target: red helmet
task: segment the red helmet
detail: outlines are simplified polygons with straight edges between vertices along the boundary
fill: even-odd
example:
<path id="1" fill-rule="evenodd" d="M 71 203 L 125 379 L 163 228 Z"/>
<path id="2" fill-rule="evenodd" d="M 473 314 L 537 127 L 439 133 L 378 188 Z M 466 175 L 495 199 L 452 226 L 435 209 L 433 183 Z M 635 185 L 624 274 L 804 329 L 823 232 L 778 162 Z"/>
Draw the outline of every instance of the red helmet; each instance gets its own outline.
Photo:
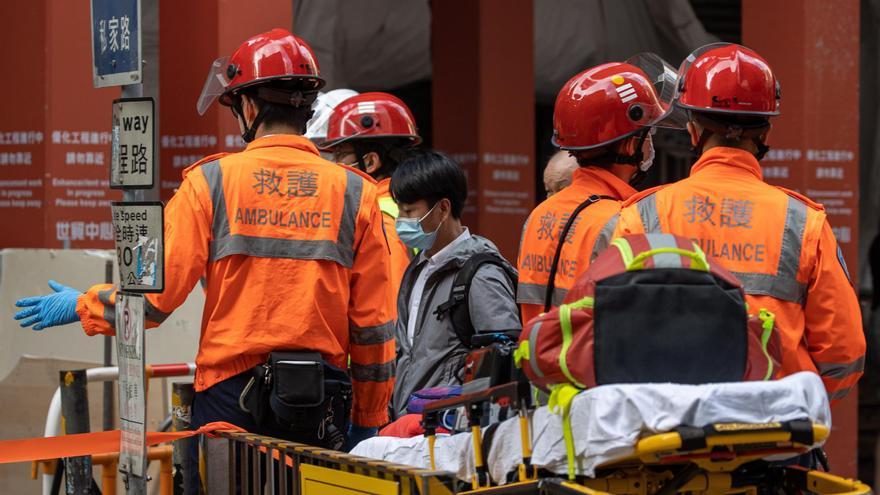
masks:
<path id="1" fill-rule="evenodd" d="M 654 125 L 664 117 L 667 106 L 660 101 L 650 80 L 640 68 L 626 63 L 608 63 L 581 72 L 566 83 L 558 95 L 555 105 L 553 121 L 554 126 L 553 145 L 566 150 L 584 150 L 598 148 L 632 136 Z"/>
<path id="2" fill-rule="evenodd" d="M 317 92 L 324 84 L 324 80 L 320 78 L 318 64 L 313 52 L 308 44 L 285 29 L 277 28 L 249 38 L 229 57 L 225 57 L 215 60 L 212 66 L 197 105 L 198 112 L 202 115 L 218 96 L 221 104 L 231 106 L 235 94 L 244 88 L 272 81 L 295 81 L 300 83 L 298 89 L 309 92 Z M 310 104 L 300 91 L 290 95 L 289 103 L 295 105 Z"/>
<path id="3" fill-rule="evenodd" d="M 329 149 L 351 139 L 377 139 L 394 138 L 408 141 L 409 146 L 421 143 L 412 114 L 403 101 L 390 94 L 381 92 L 370 92 L 350 97 L 339 104 L 329 118 L 326 141 L 321 145 L 322 149 Z"/>
<path id="4" fill-rule="evenodd" d="M 754 51 L 741 45 L 724 43 L 716 43 L 701 47 L 686 58 L 679 70 L 679 80 L 676 104 L 683 108 L 695 111 L 750 116 L 774 116 L 779 114 L 780 87 L 768 63 Z"/>

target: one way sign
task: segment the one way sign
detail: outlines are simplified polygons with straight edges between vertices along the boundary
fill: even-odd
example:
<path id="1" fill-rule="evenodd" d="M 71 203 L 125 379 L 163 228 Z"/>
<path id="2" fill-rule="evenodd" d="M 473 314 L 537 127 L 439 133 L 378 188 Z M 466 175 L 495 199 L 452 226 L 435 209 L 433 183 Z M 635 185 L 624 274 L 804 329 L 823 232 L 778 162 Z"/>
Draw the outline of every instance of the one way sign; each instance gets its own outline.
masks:
<path id="1" fill-rule="evenodd" d="M 122 98 L 113 101 L 112 124 L 112 138 L 110 187 L 125 189 L 148 189 L 154 185 L 154 132 L 155 128 L 154 111 L 154 102 L 152 98 Z"/>

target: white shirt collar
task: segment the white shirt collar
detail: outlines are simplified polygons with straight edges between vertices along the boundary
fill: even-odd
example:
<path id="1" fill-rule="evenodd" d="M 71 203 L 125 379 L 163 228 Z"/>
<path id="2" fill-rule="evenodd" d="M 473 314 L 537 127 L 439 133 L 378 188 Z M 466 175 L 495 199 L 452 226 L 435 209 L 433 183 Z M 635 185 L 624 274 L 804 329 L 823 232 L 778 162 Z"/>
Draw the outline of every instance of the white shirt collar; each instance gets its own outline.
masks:
<path id="1" fill-rule="evenodd" d="M 451 256 L 457 246 L 471 237 L 468 227 L 464 227 L 463 232 L 447 245 L 432 256 L 428 260 L 429 265 L 436 266 L 445 263 Z"/>

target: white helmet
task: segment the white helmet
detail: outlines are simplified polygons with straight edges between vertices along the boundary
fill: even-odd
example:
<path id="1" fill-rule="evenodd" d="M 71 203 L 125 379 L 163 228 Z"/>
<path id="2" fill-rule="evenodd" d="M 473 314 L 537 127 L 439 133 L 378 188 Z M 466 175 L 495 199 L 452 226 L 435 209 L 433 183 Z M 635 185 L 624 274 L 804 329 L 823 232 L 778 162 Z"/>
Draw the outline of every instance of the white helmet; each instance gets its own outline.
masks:
<path id="1" fill-rule="evenodd" d="M 307 122 L 305 137 L 317 143 L 324 141 L 327 135 L 329 118 L 336 106 L 343 101 L 360 93 L 350 89 L 338 89 L 327 92 L 323 92 L 319 93 L 312 106 L 313 114 L 312 118 Z"/>

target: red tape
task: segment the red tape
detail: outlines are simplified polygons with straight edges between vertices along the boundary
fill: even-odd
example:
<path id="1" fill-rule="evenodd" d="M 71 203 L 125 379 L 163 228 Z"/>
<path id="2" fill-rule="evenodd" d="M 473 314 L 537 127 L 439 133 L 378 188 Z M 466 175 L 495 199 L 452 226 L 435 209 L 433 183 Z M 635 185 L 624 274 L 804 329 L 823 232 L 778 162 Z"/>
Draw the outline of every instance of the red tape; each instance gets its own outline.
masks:
<path id="1" fill-rule="evenodd" d="M 0 441 L 0 464 L 6 463 L 25 462 L 66 457 L 75 457 L 119 452 L 121 430 L 108 431 L 47 437 Z M 246 432 L 246 430 L 226 422 L 212 422 L 194 431 L 168 432 L 146 432 L 146 445 L 151 446 L 166 443 L 200 434 L 211 434 L 216 431 L 227 431 Z"/>

